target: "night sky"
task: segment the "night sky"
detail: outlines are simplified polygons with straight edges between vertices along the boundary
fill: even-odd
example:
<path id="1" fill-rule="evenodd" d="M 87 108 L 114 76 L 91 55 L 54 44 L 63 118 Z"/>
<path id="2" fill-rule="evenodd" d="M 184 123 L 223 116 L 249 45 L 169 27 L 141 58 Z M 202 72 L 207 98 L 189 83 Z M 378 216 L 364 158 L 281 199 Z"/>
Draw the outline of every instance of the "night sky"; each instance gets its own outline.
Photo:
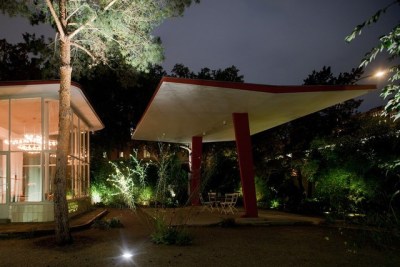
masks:
<path id="1" fill-rule="evenodd" d="M 224 68 L 234 65 L 239 69 L 246 82 L 277 85 L 290 84 L 302 84 L 304 79 L 314 70 L 320 70 L 324 66 L 331 66 L 334 73 L 347 72 L 358 66 L 365 53 L 378 43 L 379 36 L 388 33 L 399 21 L 399 10 L 397 6 L 388 11 L 378 23 L 363 31 L 362 35 L 348 45 L 343 39 L 351 32 L 354 27 L 370 17 L 379 9 L 389 4 L 392 0 L 315 0 L 201 0 L 201 4 L 193 5 L 185 11 L 184 16 L 167 20 L 155 30 L 154 34 L 161 37 L 165 51 L 165 60 L 162 66 L 169 72 L 175 63 L 182 63 L 194 71 L 199 71 L 203 66 L 212 69 Z M 27 25 L 22 25 L 21 19 L 9 19 L 0 15 L 0 38 L 5 38 L 13 42 L 18 41 L 21 33 L 27 31 Z M 377 69 L 383 69 L 389 66 L 385 56 L 381 56 L 366 69 L 365 75 L 371 74 Z M 364 109 L 381 104 L 377 93 L 365 100 Z M 49 32 L 47 27 L 33 27 L 38 32 Z M 364 83 L 378 83 L 374 80 L 363 79 Z M 378 86 L 382 87 L 384 83 L 379 81 Z"/>

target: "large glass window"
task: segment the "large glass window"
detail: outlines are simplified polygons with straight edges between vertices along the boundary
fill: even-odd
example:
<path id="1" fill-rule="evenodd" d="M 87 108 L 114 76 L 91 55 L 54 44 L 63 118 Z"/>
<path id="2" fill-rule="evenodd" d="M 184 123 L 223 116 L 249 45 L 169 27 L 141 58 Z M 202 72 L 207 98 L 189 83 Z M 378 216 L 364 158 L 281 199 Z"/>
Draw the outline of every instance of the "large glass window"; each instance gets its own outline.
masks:
<path id="1" fill-rule="evenodd" d="M 81 171 L 82 179 L 81 177 L 82 183 L 82 190 L 81 194 L 84 195 L 89 195 L 89 165 L 88 163 L 84 163 L 81 167 L 82 167 L 82 173 Z"/>
<path id="2" fill-rule="evenodd" d="M 67 193 L 67 198 L 70 199 L 74 197 L 73 186 L 74 168 L 75 161 L 73 158 L 69 157 L 68 156 L 67 174 L 67 181 L 66 185 L 67 189 L 66 195 Z"/>
<path id="3" fill-rule="evenodd" d="M 54 198 L 54 181 L 56 169 L 56 144 L 57 144 L 59 113 L 59 104 L 58 100 L 50 99 L 44 99 L 44 116 L 43 120 L 44 124 L 44 137 L 45 141 L 44 150 L 50 150 L 50 152 L 43 155 L 46 168 L 44 170 L 44 199 L 47 201 L 52 201 Z"/>
<path id="4" fill-rule="evenodd" d="M 26 196 L 25 183 L 23 172 L 23 152 L 14 152 L 10 153 L 10 175 L 11 173 L 10 180 L 10 181 L 11 202 L 22 202 L 26 200 Z"/>
<path id="5" fill-rule="evenodd" d="M 33 153 L 27 152 L 11 152 L 11 181 L 10 185 L 11 191 L 11 202 L 37 202 L 42 200 L 42 193 L 41 154 L 37 152 Z"/>
<path id="6" fill-rule="evenodd" d="M 25 202 L 52 201 L 54 192 L 54 181 L 56 166 L 56 156 L 58 129 L 58 115 L 59 109 L 57 100 L 37 97 L 22 99 L 0 100 L 0 151 L 6 151 L 6 155 L 0 155 L 0 203 L 14 202 Z M 70 141 L 67 171 L 67 194 L 68 198 L 87 196 L 89 185 L 89 138 L 88 127 L 77 115 L 73 113 L 70 132 Z M 9 169 L 7 169 L 6 159 L 9 152 Z M 7 192 L 11 198 L 7 201 Z M 8 181 L 9 190 L 6 185 Z"/>
<path id="7" fill-rule="evenodd" d="M 41 98 L 29 98 L 25 99 L 11 99 L 11 120 L 10 139 L 6 141 L 9 143 L 12 153 L 10 154 L 11 174 L 10 180 L 11 198 L 11 202 L 41 201 L 42 184 L 41 165 L 41 152 L 43 148 L 42 123 L 42 117 Z"/>
<path id="8" fill-rule="evenodd" d="M 31 201 L 29 202 L 38 201 L 42 201 L 42 186 L 41 163 L 41 153 L 27 153 L 23 153 L 23 185 L 25 201 Z"/>
<path id="9" fill-rule="evenodd" d="M 0 204 L 2 204 L 6 203 L 7 190 L 6 183 L 6 179 L 7 171 L 6 173 L 7 168 L 6 155 L 1 155 L 0 153 Z"/>
<path id="10" fill-rule="evenodd" d="M 42 145 L 43 141 L 42 136 L 41 103 L 41 98 L 36 98 L 34 99 L 15 99 L 11 100 L 11 133 L 10 146 L 12 151 L 24 151 L 37 152 L 42 150 Z"/>
<path id="11" fill-rule="evenodd" d="M 48 168 L 45 168 L 45 173 L 44 178 L 45 176 L 44 191 L 45 195 L 44 196 L 46 201 L 52 201 L 54 196 L 54 184 L 53 186 L 55 176 L 56 168 L 56 154 L 54 153 L 44 153 L 45 166 L 48 166 Z"/>
<path id="12" fill-rule="evenodd" d="M 88 195 L 88 185 L 89 181 L 88 174 L 89 154 L 88 156 L 89 146 L 89 137 L 88 128 L 86 124 L 74 113 L 71 125 L 70 138 L 70 147 L 68 163 L 67 184 L 67 193 L 68 197 L 72 198 L 76 198 L 81 197 Z"/>
<path id="13" fill-rule="evenodd" d="M 9 150 L 8 140 L 9 138 L 9 101 L 8 99 L 6 100 L 0 100 L 0 151 L 4 151 Z"/>
<path id="14" fill-rule="evenodd" d="M 57 100 L 45 99 L 44 102 L 43 122 L 44 126 L 43 128 L 44 130 L 44 150 L 56 150 L 58 130 L 58 116 L 59 111 L 58 102 Z"/>

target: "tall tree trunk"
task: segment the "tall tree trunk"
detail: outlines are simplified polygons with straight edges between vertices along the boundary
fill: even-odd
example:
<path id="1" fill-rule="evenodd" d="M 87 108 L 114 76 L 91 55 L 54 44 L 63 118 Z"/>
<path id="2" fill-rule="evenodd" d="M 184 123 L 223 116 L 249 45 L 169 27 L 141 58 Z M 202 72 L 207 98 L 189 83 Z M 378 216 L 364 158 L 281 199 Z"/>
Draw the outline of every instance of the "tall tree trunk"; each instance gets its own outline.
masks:
<path id="1" fill-rule="evenodd" d="M 54 186 L 55 190 L 54 195 L 55 233 L 57 245 L 63 245 L 72 243 L 72 237 L 70 232 L 68 214 L 68 205 L 66 197 L 67 164 L 68 158 L 69 134 L 71 123 L 70 92 L 72 67 L 70 65 L 70 40 L 67 38 L 63 38 L 60 43 L 60 55 L 61 59 L 60 76 L 59 107 L 59 130 L 57 150 L 56 172 L 54 182 Z"/>

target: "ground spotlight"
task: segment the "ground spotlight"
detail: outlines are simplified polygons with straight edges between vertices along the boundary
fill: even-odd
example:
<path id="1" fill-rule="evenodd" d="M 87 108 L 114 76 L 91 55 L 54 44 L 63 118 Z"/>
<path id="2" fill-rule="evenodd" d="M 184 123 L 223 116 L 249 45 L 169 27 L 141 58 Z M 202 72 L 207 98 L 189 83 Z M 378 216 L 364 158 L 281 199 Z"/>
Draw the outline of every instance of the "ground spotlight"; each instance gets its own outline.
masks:
<path id="1" fill-rule="evenodd" d="M 124 253 L 123 251 L 122 258 L 126 259 L 130 259 L 134 256 L 133 255 L 131 252 L 127 251 L 125 251 Z"/>

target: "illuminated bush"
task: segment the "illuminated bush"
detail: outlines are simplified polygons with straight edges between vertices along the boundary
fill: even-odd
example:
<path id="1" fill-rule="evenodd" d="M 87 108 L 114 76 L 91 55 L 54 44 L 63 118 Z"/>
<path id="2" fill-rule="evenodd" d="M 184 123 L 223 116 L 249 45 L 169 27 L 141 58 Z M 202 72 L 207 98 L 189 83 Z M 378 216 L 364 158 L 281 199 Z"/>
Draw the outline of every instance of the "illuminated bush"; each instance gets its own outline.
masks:
<path id="1" fill-rule="evenodd" d="M 279 209 L 279 208 L 281 205 L 280 201 L 278 200 L 280 199 L 274 199 L 270 201 L 270 208 L 273 209 Z"/>
<path id="2" fill-rule="evenodd" d="M 139 194 L 138 200 L 141 204 L 145 205 L 149 205 L 151 201 L 152 201 L 154 197 L 154 193 L 152 188 L 149 186 L 145 186 L 147 187 L 143 188 Z"/>
<path id="3" fill-rule="evenodd" d="M 91 183 L 91 188 L 90 186 L 91 194 L 92 204 L 103 204 L 109 206 L 117 206 L 121 204 L 121 198 L 119 195 L 119 193 L 116 188 L 106 181 L 97 182 L 97 181 Z"/>
<path id="4" fill-rule="evenodd" d="M 135 150 L 133 155 L 130 155 L 129 160 L 125 161 L 114 162 L 110 162 L 113 171 L 112 172 L 107 180 L 116 189 L 117 193 L 122 199 L 125 205 L 132 209 L 135 209 L 135 202 L 139 201 L 141 193 L 145 190 L 146 186 L 146 171 L 148 167 L 149 163 L 144 163 L 137 158 L 137 151 Z"/>
<path id="5" fill-rule="evenodd" d="M 374 190 L 363 179 L 352 172 L 342 169 L 337 168 L 335 169 L 331 169 L 321 176 L 315 186 L 317 196 L 328 204 L 334 211 L 339 213 L 359 211 L 362 207 L 364 202 L 372 195 Z"/>

